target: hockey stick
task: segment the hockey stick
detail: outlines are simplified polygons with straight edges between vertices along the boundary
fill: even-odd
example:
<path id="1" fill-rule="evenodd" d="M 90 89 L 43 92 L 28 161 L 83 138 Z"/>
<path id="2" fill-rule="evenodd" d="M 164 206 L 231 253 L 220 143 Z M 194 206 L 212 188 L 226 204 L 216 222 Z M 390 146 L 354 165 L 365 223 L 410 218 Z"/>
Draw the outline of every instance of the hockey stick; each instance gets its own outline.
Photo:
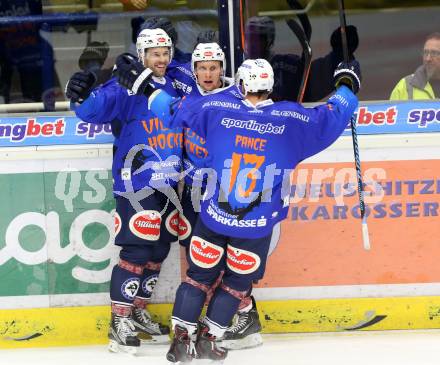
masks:
<path id="1" fill-rule="evenodd" d="M 303 101 L 304 96 L 311 67 L 312 59 L 312 50 L 310 44 L 306 35 L 302 27 L 293 19 L 287 19 L 286 22 L 289 27 L 298 39 L 300 43 L 303 50 L 304 62 L 304 68 L 301 81 L 300 87 L 298 91 L 298 94 L 296 99 L 299 103 Z"/>
<path id="2" fill-rule="evenodd" d="M 362 221 L 362 226 L 363 246 L 365 250 L 369 250 L 370 246 L 369 235 L 365 211 L 364 194 L 362 176 L 360 161 L 358 142 L 357 138 L 356 123 L 355 119 L 352 115 L 350 121 L 352 136 L 355 164 L 357 178 L 359 199 L 359 203 Z M 344 62 L 349 62 L 349 57 L 346 33 L 346 28 L 345 9 L 343 0 L 338 0 L 338 8 L 340 23 Z"/>
<path id="3" fill-rule="evenodd" d="M 310 42 L 312 31 L 312 29 L 310 21 L 308 17 L 307 13 L 300 13 L 300 12 L 296 14 L 300 22 L 308 41 Z M 296 0 L 287 0 L 287 2 L 289 6 L 292 10 L 304 10 L 304 7 Z"/>

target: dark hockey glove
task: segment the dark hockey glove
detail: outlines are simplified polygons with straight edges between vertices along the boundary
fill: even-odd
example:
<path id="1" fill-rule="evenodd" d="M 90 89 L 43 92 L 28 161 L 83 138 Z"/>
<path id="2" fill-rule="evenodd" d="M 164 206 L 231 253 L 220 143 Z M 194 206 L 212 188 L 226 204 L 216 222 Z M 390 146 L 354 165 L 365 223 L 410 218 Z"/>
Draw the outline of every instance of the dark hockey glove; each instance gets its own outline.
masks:
<path id="1" fill-rule="evenodd" d="M 347 25 L 346 28 L 347 46 L 350 60 L 354 58 L 353 54 L 356 50 L 359 44 L 359 39 L 357 29 L 354 25 Z M 330 42 L 332 49 L 336 56 L 338 60 L 343 60 L 343 54 L 342 41 L 340 27 L 334 30 L 330 38 Z"/>
<path id="2" fill-rule="evenodd" d="M 125 53 L 117 57 L 116 62 L 115 74 L 120 85 L 130 90 L 135 94 L 141 95 L 144 94 L 148 96 L 155 89 L 150 83 L 153 73 L 151 69 L 147 68 L 132 55 L 127 53 Z"/>
<path id="3" fill-rule="evenodd" d="M 89 96 L 92 89 L 97 79 L 96 75 L 92 72 L 88 71 L 82 71 L 74 73 L 66 85 L 65 92 L 67 98 L 74 102 L 81 102 L 85 100 Z"/>
<path id="4" fill-rule="evenodd" d="M 333 78 L 335 87 L 337 88 L 344 85 L 350 88 L 355 95 L 358 92 L 361 86 L 361 76 L 360 65 L 357 60 L 353 60 L 347 63 L 342 61 L 335 70 Z"/>

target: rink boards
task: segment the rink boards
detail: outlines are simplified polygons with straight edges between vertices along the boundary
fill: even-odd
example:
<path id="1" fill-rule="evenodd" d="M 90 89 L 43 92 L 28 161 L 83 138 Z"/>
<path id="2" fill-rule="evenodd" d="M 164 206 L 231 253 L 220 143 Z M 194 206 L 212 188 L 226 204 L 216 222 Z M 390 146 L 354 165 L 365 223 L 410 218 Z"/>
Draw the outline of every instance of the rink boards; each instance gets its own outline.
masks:
<path id="1" fill-rule="evenodd" d="M 266 275 L 254 291 L 265 333 L 440 328 L 440 286 L 439 243 L 440 149 L 437 133 L 360 136 L 362 167 L 366 184 L 371 250 L 364 250 L 358 213 L 351 142 L 350 136 L 342 138 L 328 150 L 299 165 L 293 175 L 289 216 L 272 240 L 276 247 L 269 259 Z M 0 278 L 0 348 L 13 347 L 56 346 L 105 343 L 109 317 L 108 287 L 111 269 L 117 258 L 117 251 L 112 243 L 114 203 L 111 194 L 111 148 L 108 144 L 92 145 L 9 148 L 0 149 L 0 188 L 10 192 L 3 203 L 0 224 Z M 185 267 L 179 248 L 175 244 L 164 266 L 151 310 L 164 324 L 168 321 L 175 292 Z"/>
<path id="2" fill-rule="evenodd" d="M 440 297 L 423 297 L 358 298 L 336 299 L 263 301 L 258 301 L 258 308 L 263 326 L 263 333 L 312 332 L 322 332 L 326 331 L 341 332 L 359 330 L 431 329 L 440 327 Z M 27 309 L 5 310 L 0 311 L 0 329 L 1 333 L 0 348 L 15 348 L 61 346 L 74 346 L 107 343 L 107 334 L 109 317 L 109 306 L 100 306 Z M 153 304 L 152 309 L 155 319 L 168 324 L 173 304 Z"/>

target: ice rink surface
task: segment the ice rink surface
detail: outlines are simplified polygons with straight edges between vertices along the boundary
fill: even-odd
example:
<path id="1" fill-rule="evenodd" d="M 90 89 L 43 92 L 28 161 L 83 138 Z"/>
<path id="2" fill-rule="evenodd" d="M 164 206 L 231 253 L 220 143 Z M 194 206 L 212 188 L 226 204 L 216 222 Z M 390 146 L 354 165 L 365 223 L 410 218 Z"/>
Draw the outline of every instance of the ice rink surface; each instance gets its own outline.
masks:
<path id="1" fill-rule="evenodd" d="M 276 365 L 281 364 L 304 365 L 432 365 L 440 365 L 440 330 L 421 330 L 419 331 L 394 331 L 294 334 L 264 335 L 264 344 L 257 348 L 230 352 L 224 364 L 233 365 Z M 136 356 L 122 353 L 115 354 L 108 352 L 106 346 L 90 346 L 76 347 L 0 350 L 0 365 L 133 365 L 137 364 L 148 365 L 171 364 L 164 358 L 169 346 L 161 345 L 143 345 Z M 204 360 L 192 361 L 193 365 L 204 365 L 211 362 Z"/>

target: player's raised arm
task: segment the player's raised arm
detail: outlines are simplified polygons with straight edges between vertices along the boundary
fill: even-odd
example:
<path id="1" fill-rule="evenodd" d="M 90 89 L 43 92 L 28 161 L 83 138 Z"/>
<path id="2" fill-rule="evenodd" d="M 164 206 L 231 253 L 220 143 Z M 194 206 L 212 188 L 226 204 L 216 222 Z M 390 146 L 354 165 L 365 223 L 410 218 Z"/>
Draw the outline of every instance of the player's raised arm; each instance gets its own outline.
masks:
<path id="1" fill-rule="evenodd" d="M 120 112 L 124 98 L 120 96 L 123 91 L 113 79 L 98 88 L 94 88 L 96 78 L 92 72 L 86 71 L 82 71 L 76 73 L 71 77 L 66 86 L 66 96 L 70 99 L 72 107 L 78 117 L 87 122 L 98 124 L 109 123 L 116 118 Z"/>
<path id="2" fill-rule="evenodd" d="M 332 144 L 342 133 L 346 127 L 358 104 L 358 100 L 355 94 L 359 91 L 360 85 L 360 67 L 358 61 L 353 60 L 347 63 L 341 62 L 334 73 L 334 81 L 337 89 L 336 93 L 329 98 L 326 104 L 310 109 L 304 108 L 304 112 L 310 116 L 309 122 L 302 125 L 300 129 L 301 140 L 303 147 L 303 154 L 302 159 L 309 157 L 323 150 Z"/>

